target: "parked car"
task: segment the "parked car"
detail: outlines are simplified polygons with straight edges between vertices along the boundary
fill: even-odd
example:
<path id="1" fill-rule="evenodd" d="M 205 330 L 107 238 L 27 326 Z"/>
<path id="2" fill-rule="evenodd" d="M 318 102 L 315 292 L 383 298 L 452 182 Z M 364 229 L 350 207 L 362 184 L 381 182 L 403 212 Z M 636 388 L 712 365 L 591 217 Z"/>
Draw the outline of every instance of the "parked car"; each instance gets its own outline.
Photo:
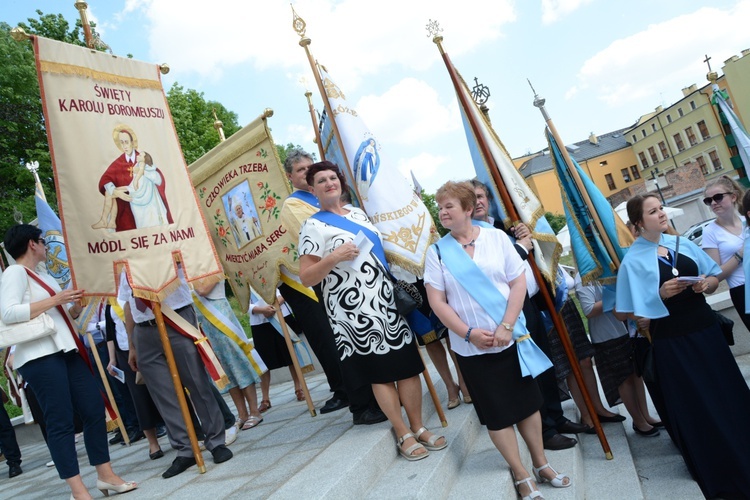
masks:
<path id="1" fill-rule="evenodd" d="M 682 236 L 686 237 L 694 243 L 699 246 L 701 245 L 703 233 L 704 228 L 710 223 L 716 219 L 714 218 L 709 219 L 693 225 L 684 232 Z"/>

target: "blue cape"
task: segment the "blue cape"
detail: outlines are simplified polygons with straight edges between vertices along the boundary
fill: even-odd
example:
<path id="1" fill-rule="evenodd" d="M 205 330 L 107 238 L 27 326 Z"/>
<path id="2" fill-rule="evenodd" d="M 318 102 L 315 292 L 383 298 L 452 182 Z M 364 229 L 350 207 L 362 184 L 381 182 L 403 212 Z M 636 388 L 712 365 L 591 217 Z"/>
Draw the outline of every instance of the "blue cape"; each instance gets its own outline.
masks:
<path id="1" fill-rule="evenodd" d="M 617 312 L 633 313 L 638 316 L 654 319 L 665 317 L 669 315 L 668 311 L 659 295 L 659 289 L 660 285 L 657 255 L 657 246 L 663 246 L 674 251 L 676 246 L 677 236 L 663 234 L 658 244 L 649 241 L 641 237 L 636 239 L 623 260 L 617 276 L 616 295 L 616 308 Z M 685 237 L 680 237 L 680 243 L 679 254 L 690 258 L 697 264 L 699 273 L 708 276 L 718 275 L 721 271 L 718 265 L 701 249 Z"/>

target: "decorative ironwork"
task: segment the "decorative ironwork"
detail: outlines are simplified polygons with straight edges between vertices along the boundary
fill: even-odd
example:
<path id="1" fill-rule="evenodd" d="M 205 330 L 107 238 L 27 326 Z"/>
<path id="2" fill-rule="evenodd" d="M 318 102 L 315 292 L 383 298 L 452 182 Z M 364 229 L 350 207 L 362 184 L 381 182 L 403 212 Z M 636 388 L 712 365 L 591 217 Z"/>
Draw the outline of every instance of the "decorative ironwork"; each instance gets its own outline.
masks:
<path id="1" fill-rule="evenodd" d="M 36 178 L 36 174 L 39 168 L 39 164 L 38 161 L 34 161 L 30 163 L 26 163 L 26 167 Z"/>
<path id="2" fill-rule="evenodd" d="M 719 77 L 718 73 L 712 70 L 710 62 L 711 58 L 706 53 L 704 61 L 703 62 L 707 64 L 709 70 L 706 76 L 707 80 L 712 83 L 716 83 Z"/>
<path id="3" fill-rule="evenodd" d="M 471 94 L 474 101 L 480 106 L 485 104 L 488 100 L 490 96 L 490 89 L 486 85 L 478 83 L 478 78 L 474 77 L 475 85 L 472 89 Z"/>
<path id="4" fill-rule="evenodd" d="M 430 37 L 434 37 L 439 36 L 439 35 L 443 30 L 443 29 L 439 27 L 439 23 L 438 21 L 434 21 L 430 18 L 429 21 L 427 25 L 426 24 L 426 29 L 428 32 L 427 36 Z"/>
<path id="5" fill-rule="evenodd" d="M 296 33 L 301 37 L 305 37 L 306 31 L 306 24 L 304 20 L 296 13 L 292 4 L 290 4 L 293 12 L 293 21 L 292 26 Z"/>

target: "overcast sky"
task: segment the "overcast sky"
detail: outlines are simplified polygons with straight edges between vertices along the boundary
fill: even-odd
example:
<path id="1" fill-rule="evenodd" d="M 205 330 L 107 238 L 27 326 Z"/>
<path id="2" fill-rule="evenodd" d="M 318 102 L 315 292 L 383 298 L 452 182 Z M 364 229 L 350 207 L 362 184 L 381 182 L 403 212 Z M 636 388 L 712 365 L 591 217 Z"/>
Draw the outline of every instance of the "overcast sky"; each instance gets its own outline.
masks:
<path id="1" fill-rule="evenodd" d="M 529 78 L 539 94 L 547 99 L 547 107 L 566 144 L 586 139 L 590 132 L 601 134 L 632 125 L 639 116 L 680 99 L 683 86 L 706 84 L 704 54 L 711 55 L 713 68 L 719 71 L 725 60 L 750 46 L 750 0 L 714 0 L 708 8 L 702 0 L 672 0 L 616 2 L 601 0 L 475 0 L 471 3 L 442 0 L 298 0 L 293 3 L 298 14 L 306 21 L 313 56 L 324 65 L 376 137 L 389 158 L 408 176 L 410 168 L 429 193 L 449 179 L 464 179 L 474 175 L 451 83 L 438 51 L 424 28 L 430 19 L 440 22 L 444 48 L 470 86 L 476 77 L 489 88 L 492 125 L 513 157 L 545 147 L 543 122 L 525 78 Z M 276 111 L 270 122 L 276 143 L 293 143 L 317 151 L 304 93 L 306 86 L 314 92 L 314 104 L 322 110 L 309 64 L 293 30 L 289 2 L 276 0 L 89 0 L 89 12 L 103 37 L 117 55 L 131 54 L 139 60 L 169 64 L 172 72 L 163 79 L 166 91 L 175 81 L 205 93 L 205 98 L 218 101 L 239 115 L 241 125 L 251 122 L 268 106 Z M 0 19 L 13 26 L 40 11 L 63 14 L 72 22 L 78 17 L 73 0 L 4 0 Z"/>

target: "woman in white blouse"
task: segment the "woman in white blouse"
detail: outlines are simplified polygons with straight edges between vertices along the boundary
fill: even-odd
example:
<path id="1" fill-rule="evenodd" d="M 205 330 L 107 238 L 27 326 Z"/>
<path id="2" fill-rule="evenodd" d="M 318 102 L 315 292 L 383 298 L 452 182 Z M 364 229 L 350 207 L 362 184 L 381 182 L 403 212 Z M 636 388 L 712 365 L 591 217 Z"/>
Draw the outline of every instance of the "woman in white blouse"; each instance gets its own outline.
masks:
<path id="1" fill-rule="evenodd" d="M 509 239 L 502 231 L 472 225 L 472 216 L 476 201 L 474 189 L 467 183 L 448 182 L 436 191 L 440 221 L 451 232 L 429 249 L 426 260 L 424 280 L 430 305 L 437 316 L 450 331 L 451 345 L 472 398 L 480 422 L 487 427 L 491 439 L 511 468 L 517 490 L 524 499 L 542 498 L 534 482 L 549 482 L 555 487 L 568 487 L 572 483 L 569 477 L 558 473 L 550 466 L 544 452 L 540 412 L 542 397 L 536 382 L 531 376 L 523 376 L 518 355 L 518 343 L 524 341 L 533 342 L 524 337 L 513 340 L 517 322 L 523 325 L 521 318 L 526 286 L 523 264 Z M 500 301 L 493 301 L 491 313 L 478 300 L 472 292 L 482 285 L 476 275 L 481 273 L 488 279 Z M 529 449 L 533 464 L 534 479 L 522 463 L 514 429 L 515 424 Z M 467 262 L 464 253 L 469 257 L 468 272 L 461 268 L 461 281 L 456 276 L 455 261 Z"/>
<path id="2" fill-rule="evenodd" d="M 125 482 L 112 471 L 107 443 L 104 401 L 93 374 L 78 349 L 75 332 L 70 316 L 77 317 L 81 312 L 82 290 L 69 289 L 62 291 L 55 280 L 46 273 L 37 274 L 33 270 L 46 259 L 46 245 L 39 228 L 24 224 L 11 227 L 4 238 L 5 249 L 17 262 L 6 269 L 0 282 L 0 312 L 3 322 L 8 325 L 25 322 L 46 312 L 54 320 L 56 332 L 47 337 L 16 345 L 14 366 L 34 391 L 42 409 L 47 430 L 47 443 L 58 474 L 67 482 L 72 492 L 71 498 L 87 499 L 91 497 L 80 475 L 75 445 L 73 417 L 76 412 L 83 422 L 84 439 L 89 460 L 97 471 L 97 488 L 108 495 L 109 490 L 121 493 L 137 488 L 136 482 Z"/>

